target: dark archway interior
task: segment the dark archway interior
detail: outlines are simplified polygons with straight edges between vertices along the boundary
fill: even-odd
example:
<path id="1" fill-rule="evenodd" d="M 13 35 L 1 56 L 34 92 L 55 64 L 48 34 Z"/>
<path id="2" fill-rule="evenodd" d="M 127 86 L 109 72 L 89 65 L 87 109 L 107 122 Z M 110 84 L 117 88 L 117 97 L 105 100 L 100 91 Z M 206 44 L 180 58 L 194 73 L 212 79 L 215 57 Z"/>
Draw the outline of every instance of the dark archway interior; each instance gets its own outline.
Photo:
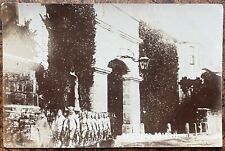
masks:
<path id="1" fill-rule="evenodd" d="M 108 111 L 113 117 L 112 128 L 112 132 L 114 136 L 123 134 L 122 133 L 123 115 L 123 81 L 122 76 L 127 73 L 128 69 L 124 62 L 120 61 L 122 60 L 115 59 L 111 61 L 110 61 L 108 65 L 108 67 L 112 68 L 112 72 L 108 75 Z"/>

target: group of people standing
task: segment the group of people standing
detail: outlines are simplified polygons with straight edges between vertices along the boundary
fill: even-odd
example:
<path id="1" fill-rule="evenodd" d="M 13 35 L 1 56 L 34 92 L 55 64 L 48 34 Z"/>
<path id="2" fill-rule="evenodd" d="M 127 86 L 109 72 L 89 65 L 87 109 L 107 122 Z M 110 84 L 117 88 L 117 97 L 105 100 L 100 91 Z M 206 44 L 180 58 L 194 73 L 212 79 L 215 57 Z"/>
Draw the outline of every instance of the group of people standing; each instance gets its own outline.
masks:
<path id="1" fill-rule="evenodd" d="M 60 108 L 57 113 L 57 114 L 53 119 L 51 123 L 49 125 L 47 118 L 46 118 L 44 113 L 41 113 L 40 118 L 36 121 L 36 126 L 39 132 L 39 143 L 41 147 L 46 147 L 50 145 L 48 144 L 52 144 L 49 146 L 58 147 L 77 147 L 90 146 L 95 144 L 98 142 L 109 139 L 111 136 L 111 128 L 110 119 L 108 115 L 109 114 L 105 112 L 103 113 L 99 113 L 86 111 L 80 112 L 76 111 L 75 112 L 73 107 L 68 107 L 68 111 L 63 113 L 63 112 Z M 51 136 L 49 140 L 46 136 L 49 136 L 48 128 L 51 132 Z"/>

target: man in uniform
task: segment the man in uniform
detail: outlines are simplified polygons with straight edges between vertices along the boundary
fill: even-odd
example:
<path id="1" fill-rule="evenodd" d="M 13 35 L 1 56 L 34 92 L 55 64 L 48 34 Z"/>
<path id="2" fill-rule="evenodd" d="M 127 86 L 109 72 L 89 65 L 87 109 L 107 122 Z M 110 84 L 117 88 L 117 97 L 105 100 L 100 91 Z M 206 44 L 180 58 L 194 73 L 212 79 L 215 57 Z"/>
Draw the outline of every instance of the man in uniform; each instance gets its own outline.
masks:
<path id="1" fill-rule="evenodd" d="M 106 136 L 108 140 L 109 136 L 111 136 L 111 126 L 110 119 L 108 115 L 108 113 L 106 113 L 105 121 L 106 121 L 107 132 L 107 136 Z"/>
<path id="2" fill-rule="evenodd" d="M 80 125 L 80 130 L 81 136 L 80 141 L 80 145 L 83 146 L 85 145 L 87 141 L 86 137 L 88 129 L 87 122 L 87 117 L 84 111 L 82 114 L 81 112 Z"/>
<path id="3" fill-rule="evenodd" d="M 64 117 L 61 109 L 59 109 L 55 120 L 53 130 L 55 134 L 54 135 L 56 139 L 55 145 L 57 146 L 55 147 L 60 147 L 62 143 L 61 136 L 63 125 L 64 119 L 65 121 L 65 117 Z"/>
<path id="4" fill-rule="evenodd" d="M 38 131 L 39 137 L 39 147 L 48 147 L 50 141 L 50 137 L 51 131 L 49 124 L 47 120 L 47 117 L 45 115 L 43 111 L 42 112 L 39 117 L 36 123 L 36 127 Z"/>
<path id="5" fill-rule="evenodd" d="M 92 137 L 93 133 L 93 129 L 91 116 L 91 112 L 88 112 L 87 115 L 87 123 L 88 129 L 86 137 L 87 137 L 88 143 L 89 144 L 91 144 L 92 139 L 93 135 Z"/>
<path id="6" fill-rule="evenodd" d="M 98 131 L 97 121 L 96 117 L 96 113 L 93 113 L 92 116 L 92 121 L 93 125 L 92 123 L 93 127 L 93 141 L 96 142 L 98 137 L 97 135 Z"/>
<path id="7" fill-rule="evenodd" d="M 102 140 L 103 138 L 103 132 L 104 128 L 103 121 L 101 115 L 101 113 L 98 113 L 98 127 L 99 131 L 98 136 L 99 140 Z"/>
<path id="8" fill-rule="evenodd" d="M 73 118 L 75 118 L 76 126 L 74 137 L 74 138 L 75 145 L 78 145 L 80 141 L 80 122 L 78 109 L 75 107 L 74 109 L 75 113 L 75 117 Z"/>
<path id="9" fill-rule="evenodd" d="M 69 132 L 70 138 L 69 143 L 69 147 L 73 147 L 75 145 L 74 142 L 74 137 L 76 130 L 77 132 L 78 125 L 77 120 L 77 116 L 74 111 L 73 108 L 74 107 L 68 107 L 69 109 L 68 121 L 69 119 L 68 123 L 69 121 Z"/>
<path id="10" fill-rule="evenodd" d="M 61 139 L 62 145 L 60 146 L 64 147 L 68 146 L 69 140 L 69 132 L 68 117 L 68 110 L 65 110 L 64 115 L 65 118 L 63 122 L 61 135 Z"/>

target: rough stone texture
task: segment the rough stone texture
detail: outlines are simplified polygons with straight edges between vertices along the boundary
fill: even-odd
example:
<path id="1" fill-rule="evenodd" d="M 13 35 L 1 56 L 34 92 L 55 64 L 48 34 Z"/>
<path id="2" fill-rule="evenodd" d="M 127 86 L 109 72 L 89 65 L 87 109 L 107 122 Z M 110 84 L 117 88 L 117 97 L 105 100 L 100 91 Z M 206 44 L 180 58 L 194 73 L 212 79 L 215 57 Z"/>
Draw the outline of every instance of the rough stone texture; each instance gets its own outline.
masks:
<path id="1" fill-rule="evenodd" d="M 111 3 L 161 3 L 213 3 L 222 4 L 225 8 L 225 1 L 223 0 L 79 0 L 70 0 L 66 2 L 68 3 Z M 2 97 L 0 100 L 1 107 L 0 108 L 1 115 L 0 113 L 0 122 L 1 120 L 0 129 L 0 151 L 21 151 L 19 150 L 26 151 L 54 151 L 55 149 L 9 149 L 3 148 L 2 131 L 2 124 L 3 126 L 2 120 L 2 116 L 3 110 L 2 105 L 3 107 L 2 101 Z M 172 148 L 159 148 L 157 149 L 155 148 L 150 150 L 159 151 L 164 150 L 168 151 L 172 150 L 181 151 L 190 151 L 194 150 L 199 151 L 206 151 L 204 150 L 213 151 L 218 151 L 223 150 L 225 151 L 225 147 L 222 148 Z M 0 3 L 5 2 L 30 2 L 49 3 L 54 3 L 65 2 L 64 0 L 0 0 Z M 136 151 L 140 150 L 145 151 L 147 151 L 151 149 L 148 148 L 131 148 L 123 149 L 125 148 L 121 149 L 111 149 L 109 150 L 115 151 L 119 150 L 124 151 L 132 151 L 130 150 Z M 0 31 L 0 66 L 2 72 L 2 36 Z M 225 72 L 225 63 L 223 60 L 223 85 L 225 84 L 225 80 L 224 76 Z M 223 137 L 225 133 L 225 116 L 223 113 Z M 223 89 L 223 110 L 224 112 L 225 103 L 224 99 L 225 95 L 225 89 Z M 1 76 L 0 85 L 0 90 L 2 93 L 2 73 L 1 71 L 0 78 Z M 90 150 L 94 151 L 99 150 L 107 150 L 105 149 L 81 149 L 85 151 Z M 224 40 L 223 46 L 225 46 L 225 37 L 223 37 L 223 42 Z M 61 151 L 67 150 L 65 149 L 56 149 Z M 223 144 L 225 146 L 225 141 L 224 139 Z M 223 54 L 223 58 L 225 58 L 225 54 Z M 223 34 L 224 36 L 225 34 L 225 29 Z"/>

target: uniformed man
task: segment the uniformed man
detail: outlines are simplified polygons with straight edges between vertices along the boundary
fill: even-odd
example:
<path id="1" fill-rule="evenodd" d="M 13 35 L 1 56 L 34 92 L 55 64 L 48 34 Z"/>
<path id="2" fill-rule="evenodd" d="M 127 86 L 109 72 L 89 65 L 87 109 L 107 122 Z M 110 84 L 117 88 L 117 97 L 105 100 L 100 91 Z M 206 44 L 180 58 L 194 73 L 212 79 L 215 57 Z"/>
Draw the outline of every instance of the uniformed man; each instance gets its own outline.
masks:
<path id="1" fill-rule="evenodd" d="M 97 116 L 96 115 L 98 114 L 94 113 L 93 112 L 92 119 L 93 123 L 94 137 L 93 141 L 96 142 L 98 139 L 98 129 L 97 120 Z"/>
<path id="2" fill-rule="evenodd" d="M 68 119 L 69 131 L 69 137 L 70 135 L 69 140 L 69 147 L 73 147 L 75 144 L 74 139 L 74 135 L 78 127 L 78 124 L 76 118 L 77 120 L 77 115 L 75 113 L 73 109 L 73 107 L 68 107 L 69 111 Z"/>
<path id="3" fill-rule="evenodd" d="M 78 145 L 80 140 L 80 123 L 79 114 L 78 110 L 75 110 L 74 108 L 75 113 L 75 117 L 73 118 L 75 118 L 76 126 L 74 137 L 75 146 L 76 145 Z"/>
<path id="4" fill-rule="evenodd" d="M 60 146 L 64 147 L 67 147 L 69 142 L 69 132 L 68 117 L 68 111 L 67 109 L 64 113 L 64 116 L 65 118 L 63 122 L 61 135 L 61 139 L 62 145 Z"/>
<path id="5" fill-rule="evenodd" d="M 54 133 L 55 138 L 56 136 L 56 141 L 55 143 L 56 147 L 60 147 L 62 143 L 61 136 L 62 131 L 63 127 L 63 123 L 65 119 L 65 117 L 64 117 L 61 109 L 59 109 L 57 113 L 57 115 L 54 122 L 53 121 L 54 125 L 53 129 Z"/>
<path id="6" fill-rule="evenodd" d="M 99 121 L 98 115 L 99 117 L 98 113 L 95 114 L 95 118 L 96 132 L 96 141 L 98 142 L 100 140 L 100 136 L 99 138 L 100 134 L 100 130 Z"/>
<path id="7" fill-rule="evenodd" d="M 98 113 L 98 120 L 97 124 L 98 122 L 98 127 L 99 131 L 98 132 L 98 136 L 99 140 L 102 140 L 103 138 L 103 129 L 104 131 L 103 121 L 101 115 L 101 113 Z"/>
<path id="8" fill-rule="evenodd" d="M 108 113 L 106 113 L 106 118 L 105 116 L 106 120 L 105 118 L 106 122 L 107 128 L 107 138 L 108 140 L 109 136 L 111 136 L 111 126 L 110 119 L 108 115 Z"/>
<path id="9" fill-rule="evenodd" d="M 88 129 L 86 137 L 87 137 L 88 143 L 89 144 L 91 144 L 92 139 L 93 135 L 92 137 L 93 133 L 93 129 L 91 116 L 91 112 L 88 112 L 87 115 L 87 123 Z"/>
<path id="10" fill-rule="evenodd" d="M 47 118 L 44 113 L 45 112 L 42 112 L 39 117 L 36 123 L 36 127 L 38 131 L 39 137 L 39 147 L 48 147 L 50 141 L 50 137 L 51 131 L 49 124 L 47 120 Z"/>
<path id="11" fill-rule="evenodd" d="M 95 113 L 93 111 L 91 114 L 91 119 L 90 117 L 92 127 L 92 131 L 91 138 L 92 144 L 94 144 L 96 140 L 96 136 L 97 130 L 96 125 L 96 121 L 94 117 L 95 117 Z"/>
<path id="12" fill-rule="evenodd" d="M 88 129 L 87 122 L 87 117 L 84 111 L 82 114 L 81 112 L 80 125 L 80 130 L 81 136 L 80 134 L 81 138 L 80 141 L 80 145 L 83 146 L 86 144 L 87 140 L 86 136 L 87 134 Z"/>

